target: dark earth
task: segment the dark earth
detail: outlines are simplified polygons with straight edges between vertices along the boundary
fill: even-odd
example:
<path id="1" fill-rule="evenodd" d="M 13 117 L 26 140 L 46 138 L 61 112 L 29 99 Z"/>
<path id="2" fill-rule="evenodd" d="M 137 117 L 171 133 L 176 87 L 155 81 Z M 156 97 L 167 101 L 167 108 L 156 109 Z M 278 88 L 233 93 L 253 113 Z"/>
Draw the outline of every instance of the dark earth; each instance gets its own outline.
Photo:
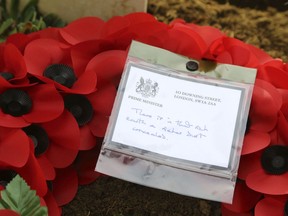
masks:
<path id="1" fill-rule="evenodd" d="M 159 21 L 168 23 L 176 18 L 181 18 L 187 21 L 200 25 L 209 25 L 218 28 L 229 36 L 234 37 L 264 50 L 272 56 L 276 58 L 280 58 L 287 62 L 288 58 L 288 0 L 181 0 L 148 0 L 148 13 L 153 14 Z M 67 205 L 63 207 L 63 215 L 67 216 L 170 216 L 221 216 L 220 203 L 180 195 L 168 192 L 142 186 L 105 176 L 100 178 L 92 184 L 79 187 L 78 192 L 74 200 Z"/>

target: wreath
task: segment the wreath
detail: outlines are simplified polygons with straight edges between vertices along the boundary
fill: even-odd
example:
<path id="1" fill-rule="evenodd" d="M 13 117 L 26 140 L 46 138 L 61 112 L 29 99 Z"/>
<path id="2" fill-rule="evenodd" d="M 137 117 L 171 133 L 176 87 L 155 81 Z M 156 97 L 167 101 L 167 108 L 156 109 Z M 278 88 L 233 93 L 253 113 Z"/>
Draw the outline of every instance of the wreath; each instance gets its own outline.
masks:
<path id="1" fill-rule="evenodd" d="M 46 206 L 50 215 L 61 215 L 61 206 L 70 202 L 76 194 L 78 186 L 88 184 L 96 180 L 101 174 L 94 171 L 102 140 L 104 136 L 131 41 L 135 40 L 174 52 L 181 55 L 196 59 L 207 59 L 221 63 L 243 66 L 257 69 L 257 73 L 246 130 L 233 204 L 222 204 L 222 215 L 279 215 L 288 214 L 288 96 L 288 65 L 279 59 L 274 59 L 262 50 L 234 38 L 229 37 L 217 29 L 209 26 L 200 26 L 177 19 L 168 24 L 157 21 L 153 16 L 146 13 L 132 13 L 127 15 L 114 17 L 106 22 L 96 17 L 81 18 L 64 27 L 52 27 L 28 34 L 17 33 L 9 36 L 0 46 L 0 190 L 5 191 L 9 189 L 8 184 L 15 176 L 20 175 L 36 193 L 42 206 Z M 18 215 L 9 204 L 2 192 L 0 206 L 8 208 L 0 211 L 0 215 Z"/>

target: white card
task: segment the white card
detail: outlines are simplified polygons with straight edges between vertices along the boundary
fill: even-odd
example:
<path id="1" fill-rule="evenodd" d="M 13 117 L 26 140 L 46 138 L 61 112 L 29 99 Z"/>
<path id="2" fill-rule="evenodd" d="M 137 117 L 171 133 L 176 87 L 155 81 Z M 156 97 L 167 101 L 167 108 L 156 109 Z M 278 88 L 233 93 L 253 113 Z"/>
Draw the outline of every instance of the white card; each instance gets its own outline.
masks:
<path id="1" fill-rule="evenodd" d="M 160 73 L 151 69 L 142 68 L 133 64 L 129 64 L 127 70 L 127 78 L 124 92 L 121 101 L 112 132 L 112 142 L 166 156 L 183 160 L 225 168 L 229 167 L 231 155 L 233 153 L 232 148 L 235 143 L 235 132 L 239 118 L 239 109 L 243 94 L 242 88 L 229 85 L 225 85 L 203 79 L 188 79 L 183 77 L 173 76 L 168 73 Z"/>

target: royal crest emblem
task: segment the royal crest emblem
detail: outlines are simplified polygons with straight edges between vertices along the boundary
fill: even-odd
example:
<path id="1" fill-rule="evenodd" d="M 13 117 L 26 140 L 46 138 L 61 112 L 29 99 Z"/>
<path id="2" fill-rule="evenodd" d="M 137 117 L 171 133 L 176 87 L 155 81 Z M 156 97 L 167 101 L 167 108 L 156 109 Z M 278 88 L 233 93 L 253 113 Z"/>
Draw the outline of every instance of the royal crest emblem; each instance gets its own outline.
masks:
<path id="1" fill-rule="evenodd" d="M 144 97 L 148 98 L 149 97 L 155 97 L 159 89 L 158 84 L 157 82 L 154 82 L 150 79 L 146 79 L 145 81 L 143 77 L 141 77 L 139 82 L 137 82 L 136 88 L 136 92 L 139 93 Z"/>

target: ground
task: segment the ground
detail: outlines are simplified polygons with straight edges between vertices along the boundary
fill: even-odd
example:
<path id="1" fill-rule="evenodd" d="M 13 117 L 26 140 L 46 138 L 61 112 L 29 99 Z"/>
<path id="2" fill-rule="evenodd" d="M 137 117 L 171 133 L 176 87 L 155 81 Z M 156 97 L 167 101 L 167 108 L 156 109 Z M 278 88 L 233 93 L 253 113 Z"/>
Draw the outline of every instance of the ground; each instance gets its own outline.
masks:
<path id="1" fill-rule="evenodd" d="M 280 58 L 287 62 L 288 58 L 288 1 L 276 0 L 256 0 L 258 1 L 238 0 L 170 0 L 148 0 L 148 12 L 154 15 L 159 21 L 167 23 L 176 18 L 182 18 L 188 22 L 192 22 L 199 25 L 209 25 L 218 28 L 229 36 L 234 37 L 258 47 L 264 50 L 275 58 Z M 221 215 L 219 203 L 190 197 L 183 196 L 168 192 L 145 187 L 109 177 L 102 177 L 90 185 L 79 187 L 78 193 L 74 200 L 63 208 L 63 216 L 85 216 L 217 216 Z"/>

